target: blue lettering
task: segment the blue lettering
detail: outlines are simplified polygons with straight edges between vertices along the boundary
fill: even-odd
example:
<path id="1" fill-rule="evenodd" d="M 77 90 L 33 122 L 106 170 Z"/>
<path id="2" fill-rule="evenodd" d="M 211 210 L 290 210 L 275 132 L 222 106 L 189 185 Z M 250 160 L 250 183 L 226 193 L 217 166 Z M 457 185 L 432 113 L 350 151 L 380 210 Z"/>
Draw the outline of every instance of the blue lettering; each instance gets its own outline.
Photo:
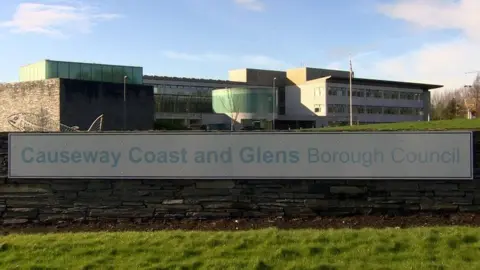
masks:
<path id="1" fill-rule="evenodd" d="M 400 163 L 404 161 L 406 159 L 401 155 L 404 154 L 404 150 L 401 148 L 394 148 L 392 151 L 391 156 L 392 154 L 392 160 L 396 163 Z"/>
<path id="2" fill-rule="evenodd" d="M 285 164 L 292 163 L 298 163 L 300 159 L 299 155 L 301 154 L 297 151 L 277 150 L 276 151 L 270 150 L 265 150 L 260 147 L 255 148 L 251 147 L 242 147 L 239 153 L 240 160 L 244 163 L 271 164 L 277 164 L 281 163 Z"/>
<path id="3" fill-rule="evenodd" d="M 35 160 L 34 159 L 33 157 L 28 158 L 26 157 L 26 153 L 27 151 L 33 153 L 34 151 L 34 149 L 30 147 L 27 147 L 23 149 L 21 153 L 22 161 L 26 163 L 31 163 Z"/>
<path id="4" fill-rule="evenodd" d="M 142 159 L 140 158 L 136 158 L 136 156 L 134 154 L 137 152 L 141 152 L 139 153 L 140 155 L 142 151 L 141 148 L 137 147 L 134 147 L 130 149 L 129 154 L 129 160 L 133 163 L 137 163 L 135 164 L 142 162 Z"/>

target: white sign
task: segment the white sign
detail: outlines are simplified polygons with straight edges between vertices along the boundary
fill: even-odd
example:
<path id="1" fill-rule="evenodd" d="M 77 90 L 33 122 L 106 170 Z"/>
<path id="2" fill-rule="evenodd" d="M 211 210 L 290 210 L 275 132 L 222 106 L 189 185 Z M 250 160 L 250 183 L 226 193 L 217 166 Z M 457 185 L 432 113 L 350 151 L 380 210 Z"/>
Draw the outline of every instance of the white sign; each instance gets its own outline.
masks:
<path id="1" fill-rule="evenodd" d="M 12 133 L 9 137 L 9 177 L 14 178 L 186 178 L 192 179 L 239 178 L 259 179 L 264 178 L 314 179 L 329 178 L 349 178 L 364 179 L 391 178 L 472 179 L 472 132 L 388 132 L 366 133 L 362 132 L 328 133 L 219 133 L 165 133 L 161 134 L 137 133 L 72 134 L 64 133 Z"/>

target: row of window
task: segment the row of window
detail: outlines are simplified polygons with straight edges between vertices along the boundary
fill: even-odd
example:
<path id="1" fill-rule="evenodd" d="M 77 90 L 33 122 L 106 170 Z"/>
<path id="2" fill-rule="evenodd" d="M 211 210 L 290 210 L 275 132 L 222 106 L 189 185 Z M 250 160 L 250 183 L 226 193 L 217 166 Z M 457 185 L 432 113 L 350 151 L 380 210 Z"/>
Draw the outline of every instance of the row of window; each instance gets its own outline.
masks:
<path id="1" fill-rule="evenodd" d="M 155 95 L 155 106 L 156 112 L 179 113 L 213 113 L 212 104 L 212 97 L 207 97 L 183 95 Z"/>
<path id="2" fill-rule="evenodd" d="M 376 114 L 399 115 L 421 115 L 422 111 L 422 108 L 400 107 L 373 106 L 353 105 L 352 108 L 354 114 Z M 342 104 L 329 104 L 327 108 L 328 113 L 350 113 L 350 109 L 348 105 Z M 315 104 L 314 107 L 314 111 L 317 113 L 321 112 L 322 105 Z"/>
<path id="3" fill-rule="evenodd" d="M 424 94 L 420 93 L 406 92 L 399 91 L 381 90 L 368 89 L 356 88 L 352 88 L 352 97 L 360 97 L 386 99 L 392 99 L 397 100 L 395 99 L 408 100 L 422 100 Z M 333 96 L 349 96 L 350 92 L 348 88 L 344 87 L 328 87 L 328 95 Z M 319 87 L 314 90 L 315 95 L 325 88 Z"/>
<path id="4" fill-rule="evenodd" d="M 157 94 L 178 95 L 186 95 L 207 96 L 211 96 L 211 91 L 215 88 L 202 88 L 198 87 L 197 89 L 194 87 L 185 87 L 185 90 L 183 91 L 177 89 L 169 88 L 162 88 L 155 86 L 154 89 L 154 93 Z"/>

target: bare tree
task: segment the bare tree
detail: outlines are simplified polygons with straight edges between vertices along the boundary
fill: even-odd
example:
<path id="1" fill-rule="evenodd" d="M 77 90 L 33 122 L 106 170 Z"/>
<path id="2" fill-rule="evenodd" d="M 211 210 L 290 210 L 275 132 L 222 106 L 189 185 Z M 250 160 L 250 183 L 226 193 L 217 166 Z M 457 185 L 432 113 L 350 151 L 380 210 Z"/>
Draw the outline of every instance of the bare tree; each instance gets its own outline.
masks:
<path id="1" fill-rule="evenodd" d="M 221 102 L 226 111 L 230 114 L 230 127 L 231 131 L 233 131 L 239 115 L 239 100 L 235 98 L 231 88 L 227 88 L 225 89 L 226 93 L 226 97 L 225 95 L 221 97 Z"/>

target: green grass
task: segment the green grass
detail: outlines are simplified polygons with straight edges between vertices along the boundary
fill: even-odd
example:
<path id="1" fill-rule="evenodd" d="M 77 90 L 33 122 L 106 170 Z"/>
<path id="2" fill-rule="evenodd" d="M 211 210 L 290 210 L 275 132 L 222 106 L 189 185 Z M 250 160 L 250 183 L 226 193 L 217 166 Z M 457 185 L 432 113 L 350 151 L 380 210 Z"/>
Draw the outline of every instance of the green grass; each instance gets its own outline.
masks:
<path id="1" fill-rule="evenodd" d="M 176 231 L 142 232 L 45 234 L 29 235 L 13 234 L 0 238 L 0 269 L 206 269 L 210 270 L 219 269 L 264 269 L 297 269 L 301 270 L 318 269 L 324 270 L 343 269 L 416 269 L 454 269 L 459 270 L 480 269 L 480 229 L 463 227 L 447 227 L 441 228 L 334 230 L 281 230 L 271 229 L 236 232 L 188 232 Z"/>
<path id="2" fill-rule="evenodd" d="M 312 129 L 306 129 L 298 130 L 303 132 L 320 131 L 410 131 L 439 130 L 480 130 L 480 119 L 456 119 L 454 120 L 444 120 L 425 122 L 427 121 L 407 122 L 403 122 L 383 124 L 359 125 L 351 126 L 318 128 Z"/>

